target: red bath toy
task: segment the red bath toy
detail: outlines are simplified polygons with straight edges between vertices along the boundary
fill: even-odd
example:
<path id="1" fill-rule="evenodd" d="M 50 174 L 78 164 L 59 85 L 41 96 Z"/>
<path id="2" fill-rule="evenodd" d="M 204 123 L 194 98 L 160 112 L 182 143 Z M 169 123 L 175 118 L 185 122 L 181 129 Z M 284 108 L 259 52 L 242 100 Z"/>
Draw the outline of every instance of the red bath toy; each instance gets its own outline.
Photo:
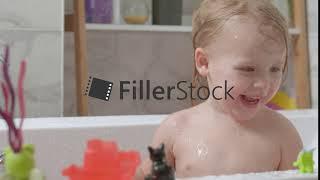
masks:
<path id="1" fill-rule="evenodd" d="M 139 152 L 133 151 L 119 151 L 116 143 L 112 141 L 104 141 L 96 139 L 88 141 L 86 152 L 84 156 L 84 162 L 83 167 L 79 167 L 75 165 L 72 165 L 67 168 L 63 170 L 62 174 L 69 177 L 69 180 L 132 180 L 135 174 L 136 169 L 141 161 Z"/>

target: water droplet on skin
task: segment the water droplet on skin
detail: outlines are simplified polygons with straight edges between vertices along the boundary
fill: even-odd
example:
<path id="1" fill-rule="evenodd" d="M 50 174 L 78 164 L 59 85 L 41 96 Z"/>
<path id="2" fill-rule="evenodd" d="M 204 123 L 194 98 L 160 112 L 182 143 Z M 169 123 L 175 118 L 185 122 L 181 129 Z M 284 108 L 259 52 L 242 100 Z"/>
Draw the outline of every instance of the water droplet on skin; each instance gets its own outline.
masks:
<path id="1" fill-rule="evenodd" d="M 206 158 L 208 153 L 208 147 L 205 143 L 201 142 L 197 145 L 197 153 L 198 157 L 202 160 Z"/>

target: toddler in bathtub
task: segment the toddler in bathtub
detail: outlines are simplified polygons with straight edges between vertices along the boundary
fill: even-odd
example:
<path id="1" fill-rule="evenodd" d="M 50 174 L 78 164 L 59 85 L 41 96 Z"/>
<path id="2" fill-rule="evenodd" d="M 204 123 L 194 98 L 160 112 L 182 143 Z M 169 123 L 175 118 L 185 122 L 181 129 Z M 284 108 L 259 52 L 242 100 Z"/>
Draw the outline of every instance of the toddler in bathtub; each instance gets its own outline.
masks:
<path id="1" fill-rule="evenodd" d="M 228 85 L 233 87 L 231 94 L 233 98 L 217 100 L 210 96 L 206 101 L 187 109 L 169 115 L 156 131 L 152 144 L 154 148 L 159 147 L 162 142 L 165 146 L 166 161 L 175 171 L 177 177 L 193 177 L 200 176 L 269 171 L 293 169 L 293 164 L 302 148 L 302 142 L 296 130 L 288 120 L 278 113 L 266 107 L 266 103 L 275 95 L 285 75 L 288 57 L 288 29 L 285 20 L 269 0 L 203 0 L 198 10 L 194 12 L 192 30 L 194 53 L 194 62 L 195 66 L 194 81 L 198 85 L 202 78 L 206 81 L 211 92 L 214 86 L 223 85 L 226 80 Z M 144 176 L 150 173 L 152 162 L 148 159 L 143 162 L 136 172 L 136 180 L 142 180 Z M 220 96 L 225 97 L 223 90 Z"/>

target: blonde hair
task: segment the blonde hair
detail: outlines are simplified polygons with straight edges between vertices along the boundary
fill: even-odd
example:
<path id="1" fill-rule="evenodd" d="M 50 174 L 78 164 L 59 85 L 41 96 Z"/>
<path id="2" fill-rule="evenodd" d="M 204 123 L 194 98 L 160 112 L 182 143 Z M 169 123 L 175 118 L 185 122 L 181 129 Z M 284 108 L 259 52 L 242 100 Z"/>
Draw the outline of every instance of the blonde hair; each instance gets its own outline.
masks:
<path id="1" fill-rule="evenodd" d="M 272 3 L 271 0 L 203 0 L 201 3 L 199 8 L 194 12 L 192 22 L 192 36 L 194 52 L 198 48 L 205 48 L 219 33 L 223 28 L 224 24 L 232 17 L 238 15 L 255 18 L 261 21 L 261 24 L 266 24 L 270 25 L 274 27 L 282 34 L 285 45 L 286 52 L 285 53 L 285 65 L 283 71 L 284 73 L 287 69 L 288 49 L 289 34 L 288 36 L 288 27 L 287 23 L 285 19 L 278 10 Z M 199 75 L 194 62 L 194 67 L 192 80 L 192 84 L 196 87 L 204 83 L 207 87 L 207 81 Z M 194 100 L 191 104 L 195 105 Z"/>

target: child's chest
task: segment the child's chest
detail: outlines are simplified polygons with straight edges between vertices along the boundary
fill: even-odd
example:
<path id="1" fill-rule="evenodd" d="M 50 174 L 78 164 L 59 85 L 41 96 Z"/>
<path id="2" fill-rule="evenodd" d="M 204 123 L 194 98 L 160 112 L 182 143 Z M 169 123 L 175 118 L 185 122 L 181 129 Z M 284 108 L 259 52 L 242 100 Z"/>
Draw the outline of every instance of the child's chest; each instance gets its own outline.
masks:
<path id="1" fill-rule="evenodd" d="M 280 161 L 280 148 L 277 142 L 262 135 L 256 134 L 242 134 L 234 135 L 238 132 L 227 134 L 222 133 L 218 134 L 212 131 L 207 134 L 203 133 L 198 133 L 191 136 L 182 134 L 177 137 L 174 147 L 175 164 L 176 174 L 179 176 L 194 176 L 213 175 L 237 173 L 255 172 L 276 170 Z"/>

